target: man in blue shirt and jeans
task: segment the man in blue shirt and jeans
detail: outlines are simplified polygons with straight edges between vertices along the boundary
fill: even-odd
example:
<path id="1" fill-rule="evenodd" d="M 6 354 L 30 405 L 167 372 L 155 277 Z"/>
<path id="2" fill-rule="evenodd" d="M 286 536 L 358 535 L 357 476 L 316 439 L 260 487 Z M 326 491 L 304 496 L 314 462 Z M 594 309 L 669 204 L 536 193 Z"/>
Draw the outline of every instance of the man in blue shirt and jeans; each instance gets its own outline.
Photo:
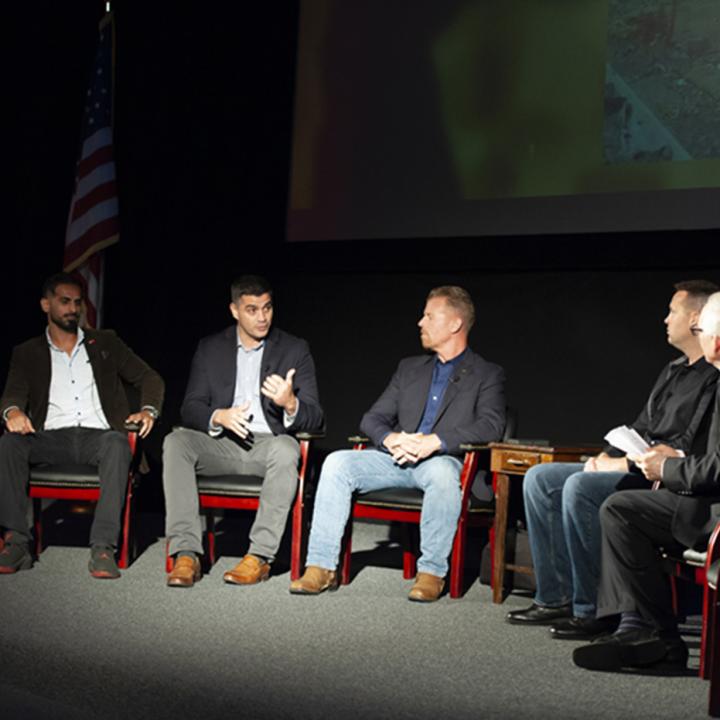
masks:
<path id="1" fill-rule="evenodd" d="M 395 487 L 417 488 L 424 492 L 420 529 L 421 539 L 417 578 L 408 598 L 415 601 L 428 602 L 436 600 L 442 591 L 450 553 L 461 509 L 460 476 L 461 443 L 487 443 L 501 438 L 505 422 L 504 375 L 501 367 L 486 361 L 468 347 L 468 335 L 475 318 L 474 306 L 468 292 L 456 286 L 444 286 L 431 290 L 419 323 L 422 347 L 431 354 L 403 359 L 385 392 L 362 418 L 361 430 L 369 436 L 375 448 L 361 452 L 345 450 L 332 453 L 324 463 L 317 491 L 305 575 L 290 585 L 290 593 L 314 595 L 337 586 L 337 567 L 342 536 L 350 511 L 352 495 Z"/>

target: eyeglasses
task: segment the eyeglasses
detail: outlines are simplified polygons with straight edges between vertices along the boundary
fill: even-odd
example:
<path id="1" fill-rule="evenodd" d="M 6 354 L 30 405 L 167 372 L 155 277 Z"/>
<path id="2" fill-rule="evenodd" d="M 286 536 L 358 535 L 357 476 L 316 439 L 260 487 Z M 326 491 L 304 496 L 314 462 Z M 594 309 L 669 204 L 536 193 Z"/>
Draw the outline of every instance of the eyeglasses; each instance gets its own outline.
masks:
<path id="1" fill-rule="evenodd" d="M 690 327 L 690 331 L 693 336 L 698 336 L 704 332 L 702 328 L 699 326 L 695 325 L 695 326 Z"/>

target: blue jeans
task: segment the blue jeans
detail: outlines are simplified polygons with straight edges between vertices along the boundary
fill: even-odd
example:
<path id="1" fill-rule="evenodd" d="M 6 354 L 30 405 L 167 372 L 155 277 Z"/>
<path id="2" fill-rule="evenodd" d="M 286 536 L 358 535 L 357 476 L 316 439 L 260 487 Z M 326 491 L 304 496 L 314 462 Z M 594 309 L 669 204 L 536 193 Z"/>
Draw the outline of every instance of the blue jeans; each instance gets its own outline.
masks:
<path id="1" fill-rule="evenodd" d="M 643 477 L 621 472 L 584 472 L 582 463 L 550 463 L 533 466 L 525 476 L 523 489 L 530 544 L 537 586 L 535 602 L 543 607 L 556 607 L 572 602 L 574 617 L 595 617 L 600 572 L 601 534 L 598 509 L 605 499 L 615 492 L 622 480 L 624 485 L 642 487 Z M 649 489 L 650 484 L 644 480 L 644 486 Z"/>
<path id="2" fill-rule="evenodd" d="M 337 569 L 342 538 L 350 511 L 353 492 L 363 493 L 394 487 L 417 488 L 424 492 L 420 529 L 420 557 L 417 564 L 418 571 L 442 577 L 448 572 L 448 561 L 461 509 L 460 477 L 461 463 L 457 458 L 448 455 L 429 458 L 415 465 L 403 466 L 397 465 L 389 454 L 376 450 L 342 450 L 331 453 L 323 464 L 316 497 L 307 556 L 307 564 L 330 570 Z"/>

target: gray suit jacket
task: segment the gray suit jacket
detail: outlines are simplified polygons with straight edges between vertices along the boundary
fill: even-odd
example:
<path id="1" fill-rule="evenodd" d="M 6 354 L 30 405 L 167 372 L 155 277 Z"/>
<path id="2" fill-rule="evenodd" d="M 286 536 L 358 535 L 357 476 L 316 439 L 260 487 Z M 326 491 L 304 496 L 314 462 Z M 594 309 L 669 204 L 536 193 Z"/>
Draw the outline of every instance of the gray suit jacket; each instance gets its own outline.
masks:
<path id="1" fill-rule="evenodd" d="M 505 421 L 504 372 L 501 367 L 485 360 L 468 348 L 448 384 L 432 429 L 446 444 L 448 454 L 461 455 L 460 443 L 484 443 L 502 439 Z M 435 355 L 425 355 L 408 358 L 401 361 L 387 388 L 361 420 L 361 430 L 370 437 L 375 447 L 379 447 L 386 433 L 403 431 L 411 433 L 416 431 L 421 421 L 432 379 Z"/>

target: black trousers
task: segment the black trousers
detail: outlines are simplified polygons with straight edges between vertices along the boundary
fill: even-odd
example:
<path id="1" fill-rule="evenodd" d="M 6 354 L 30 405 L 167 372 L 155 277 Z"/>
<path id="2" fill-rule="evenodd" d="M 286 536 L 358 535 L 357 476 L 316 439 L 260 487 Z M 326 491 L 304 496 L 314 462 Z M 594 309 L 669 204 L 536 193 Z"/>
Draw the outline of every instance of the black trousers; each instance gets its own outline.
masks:
<path id="1" fill-rule="evenodd" d="M 600 518 L 602 533 L 601 576 L 598 597 L 598 617 L 627 612 L 636 612 L 660 631 L 673 631 L 677 629 L 677 621 L 673 611 L 669 576 L 663 571 L 659 547 L 669 551 L 681 552 L 685 549 L 673 536 L 671 531 L 674 514 L 681 497 L 665 489 L 660 489 L 654 492 L 630 490 L 613 494 L 601 505 Z"/>
<path id="2" fill-rule="evenodd" d="M 27 435 L 5 432 L 0 439 L 0 526 L 14 532 L 18 538 L 30 541 L 31 533 L 27 523 L 28 483 L 30 466 L 38 464 L 88 464 L 98 466 L 100 482 L 100 496 L 95 512 L 90 535 L 90 544 L 116 545 L 121 523 L 121 516 L 126 492 L 131 455 L 126 435 L 117 431 L 75 427 L 39 432 Z"/>

